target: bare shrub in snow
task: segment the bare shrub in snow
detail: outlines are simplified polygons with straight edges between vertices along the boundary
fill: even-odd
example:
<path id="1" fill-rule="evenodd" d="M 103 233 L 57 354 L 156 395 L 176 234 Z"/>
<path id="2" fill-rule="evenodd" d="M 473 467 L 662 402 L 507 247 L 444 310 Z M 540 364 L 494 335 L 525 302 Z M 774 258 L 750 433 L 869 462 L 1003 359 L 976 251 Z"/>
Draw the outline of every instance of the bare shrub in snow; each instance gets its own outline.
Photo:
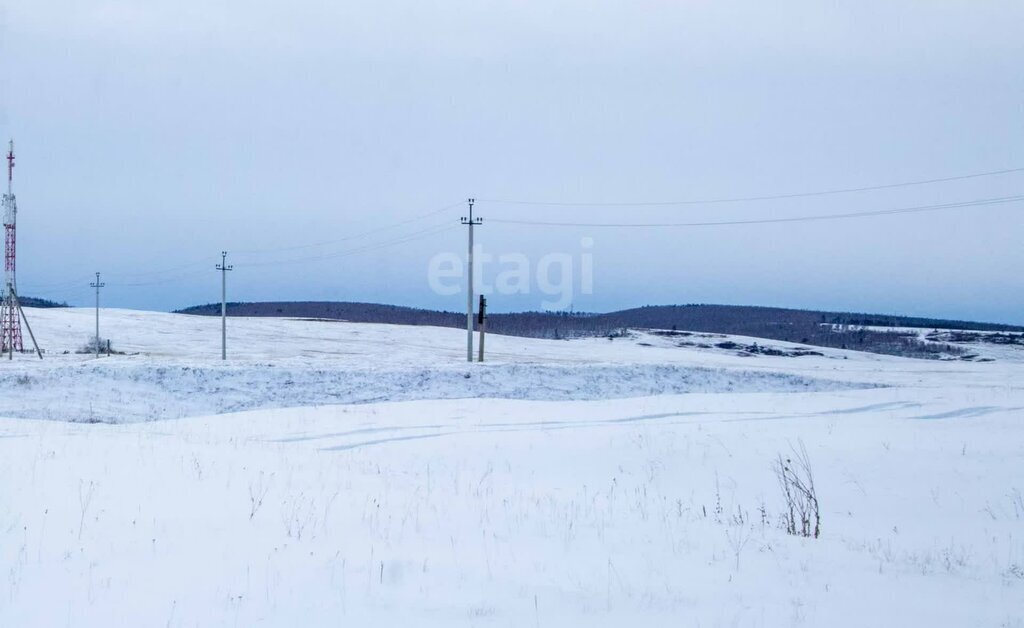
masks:
<path id="1" fill-rule="evenodd" d="M 1008 578 L 1024 579 L 1024 566 L 1016 563 L 1011 563 L 1004 573 L 1004 576 Z"/>
<path id="2" fill-rule="evenodd" d="M 1009 496 L 1014 510 L 1015 517 L 1017 520 L 1024 518 L 1024 494 L 1018 489 L 1014 487 Z"/>
<path id="3" fill-rule="evenodd" d="M 95 354 L 97 351 L 97 344 L 99 345 L 99 353 L 108 355 L 115 354 L 123 355 L 123 352 L 114 350 L 111 343 L 110 339 L 101 338 L 97 341 L 97 337 L 91 337 L 86 343 L 76 350 L 76 354 Z"/>
<path id="4" fill-rule="evenodd" d="M 726 536 L 735 558 L 735 568 L 738 572 L 740 568 L 740 559 L 742 552 L 752 535 L 752 531 L 744 526 L 740 525 L 731 530 L 726 529 Z"/>
<path id="5" fill-rule="evenodd" d="M 820 534 L 820 509 L 809 457 L 802 441 L 799 441 L 799 448 L 793 448 L 792 455 L 785 458 L 780 454 L 775 462 L 774 469 L 786 503 L 786 511 L 783 515 L 783 527 L 789 535 L 818 538 Z"/>
<path id="6" fill-rule="evenodd" d="M 79 480 L 80 521 L 78 535 L 78 539 L 81 539 L 84 523 L 93 498 L 95 487 L 95 483 L 90 481 L 87 488 L 85 487 L 84 480 Z"/>
<path id="7" fill-rule="evenodd" d="M 261 507 L 266 496 L 270 488 L 270 484 L 269 479 L 272 479 L 273 475 L 272 473 L 268 479 L 262 470 L 259 475 L 256 481 L 250 482 L 249 486 L 250 508 L 249 519 L 252 520 Z"/>

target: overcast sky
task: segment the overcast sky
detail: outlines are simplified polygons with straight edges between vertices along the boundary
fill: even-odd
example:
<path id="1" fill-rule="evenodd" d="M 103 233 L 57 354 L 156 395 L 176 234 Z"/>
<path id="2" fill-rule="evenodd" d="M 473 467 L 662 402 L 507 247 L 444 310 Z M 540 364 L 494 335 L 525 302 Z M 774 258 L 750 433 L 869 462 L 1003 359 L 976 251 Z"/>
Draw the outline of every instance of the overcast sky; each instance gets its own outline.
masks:
<path id="1" fill-rule="evenodd" d="M 582 206 L 515 205 L 493 200 L 623 203 L 772 195 L 902 182 L 1024 167 L 1024 4 L 1018 0 L 887 2 L 642 1 L 446 2 L 9 0 L 0 5 L 0 137 L 16 138 L 20 292 L 89 306 L 91 272 L 103 271 L 105 305 L 166 310 L 220 299 L 219 251 L 230 251 L 230 300 L 360 300 L 460 310 L 465 296 L 435 294 L 427 277 L 431 258 L 442 252 L 464 255 L 463 198 L 480 198 L 478 240 L 490 254 L 525 254 L 533 274 L 530 294 L 492 294 L 494 310 L 537 309 L 551 298 L 540 293 L 535 274 L 546 254 L 563 253 L 574 261 L 572 308 L 599 311 L 652 303 L 735 303 L 925 315 L 1024 323 L 1024 202 L 835 221 L 683 228 L 541 227 L 488 220 L 660 223 L 810 216 L 956 202 L 1024 193 L 1024 172 L 859 193 L 712 205 Z M 593 255 L 593 294 L 580 294 L 579 274 L 584 254 Z M 495 263 L 483 273 L 489 282 L 503 269 Z"/>

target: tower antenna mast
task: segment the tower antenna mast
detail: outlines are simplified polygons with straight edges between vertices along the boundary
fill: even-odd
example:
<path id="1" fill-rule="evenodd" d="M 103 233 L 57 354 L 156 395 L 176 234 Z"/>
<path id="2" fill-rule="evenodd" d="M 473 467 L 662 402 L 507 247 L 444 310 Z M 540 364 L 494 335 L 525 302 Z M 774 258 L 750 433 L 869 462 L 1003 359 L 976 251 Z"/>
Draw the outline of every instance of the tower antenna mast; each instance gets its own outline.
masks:
<path id="1" fill-rule="evenodd" d="M 14 351 L 23 352 L 21 312 L 17 299 L 15 271 L 16 267 L 16 220 L 17 212 L 16 199 L 13 191 L 14 145 L 11 139 L 7 153 L 8 169 L 8 183 L 7 192 L 3 197 L 3 217 L 5 237 L 5 269 L 2 304 L 0 304 L 0 349 L 12 358 Z"/>
<path id="2" fill-rule="evenodd" d="M 7 154 L 8 168 L 8 184 L 7 193 L 3 195 L 3 217 L 5 236 L 5 274 L 0 303 L 0 354 L 6 352 L 11 360 L 15 350 L 23 353 L 22 322 L 28 330 L 37 354 L 42 360 L 42 353 L 25 316 L 17 294 L 15 273 L 16 263 L 16 223 L 17 207 L 12 185 L 15 161 L 13 140 L 10 140 Z"/>

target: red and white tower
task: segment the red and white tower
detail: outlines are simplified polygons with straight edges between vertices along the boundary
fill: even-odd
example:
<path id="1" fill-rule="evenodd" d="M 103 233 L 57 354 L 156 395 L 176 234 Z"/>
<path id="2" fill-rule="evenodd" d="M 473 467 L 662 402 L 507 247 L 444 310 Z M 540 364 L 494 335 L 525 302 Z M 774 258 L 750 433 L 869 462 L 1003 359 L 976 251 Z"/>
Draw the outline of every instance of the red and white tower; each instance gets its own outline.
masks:
<path id="1" fill-rule="evenodd" d="M 7 156 L 8 164 L 8 191 L 3 197 L 3 217 L 5 236 L 5 271 L 2 304 L 0 304 L 0 352 L 23 351 L 22 329 L 20 311 L 17 301 L 15 273 L 16 263 L 16 219 L 17 209 L 15 196 L 12 189 L 14 158 L 13 140 L 11 139 Z"/>

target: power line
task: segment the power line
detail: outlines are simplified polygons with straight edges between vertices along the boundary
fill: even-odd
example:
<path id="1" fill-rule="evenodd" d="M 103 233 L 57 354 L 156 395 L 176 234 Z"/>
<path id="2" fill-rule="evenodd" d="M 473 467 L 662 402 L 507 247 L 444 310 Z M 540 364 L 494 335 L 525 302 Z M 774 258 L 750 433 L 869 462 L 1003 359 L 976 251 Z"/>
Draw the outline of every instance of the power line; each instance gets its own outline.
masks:
<path id="1" fill-rule="evenodd" d="M 404 220 L 388 224 L 335 240 L 286 247 L 263 249 L 243 249 L 232 251 L 236 254 L 258 254 L 314 248 L 350 241 L 409 224 L 437 215 L 461 205 L 463 200 L 415 216 Z M 159 270 L 132 272 L 109 272 L 108 276 L 131 278 L 141 278 L 137 281 L 117 284 L 122 287 L 135 287 L 173 283 L 184 279 L 205 275 L 205 271 L 195 271 L 170 277 L 163 277 L 148 281 L 143 278 L 170 274 L 188 269 L 207 266 L 209 259 L 196 260 L 188 263 Z M 351 250 L 344 250 L 340 253 L 278 262 L 260 262 L 243 264 L 243 266 L 263 266 L 280 263 L 285 264 L 347 256 Z M 72 284 L 72 281 L 66 283 L 41 285 L 38 287 L 55 288 Z"/>
<path id="2" fill-rule="evenodd" d="M 37 292 L 37 289 L 49 290 L 70 287 L 74 287 L 93 277 L 90 275 L 86 276 L 81 276 L 73 280 L 50 283 L 32 284 L 28 284 L 35 287 L 30 291 Z"/>
<path id="3" fill-rule="evenodd" d="M 167 274 L 183 270 L 200 266 L 207 266 L 208 260 L 201 261 L 198 260 L 177 266 L 155 271 L 123 272 L 112 272 L 107 274 L 120 277 L 143 277 L 155 275 Z"/>
<path id="4" fill-rule="evenodd" d="M 276 260 L 244 264 L 243 267 L 258 267 L 272 265 L 280 265 L 321 261 L 345 257 L 356 254 L 370 252 L 403 243 L 427 237 L 451 230 L 455 225 L 445 224 L 431 227 L 389 240 L 331 253 L 308 257 L 295 258 L 284 260 Z"/>
<path id="5" fill-rule="evenodd" d="M 90 289 L 87 287 L 82 288 L 54 289 L 43 291 L 29 288 L 26 291 L 31 297 L 36 298 L 55 297 L 54 298 L 66 298 L 70 296 L 79 296 L 86 293 Z"/>
<path id="6" fill-rule="evenodd" d="M 244 249 L 233 251 L 235 254 L 279 252 L 312 248 L 346 242 L 376 233 L 420 221 L 447 211 L 461 205 L 462 200 L 408 219 L 388 224 L 338 239 L 300 245 L 267 249 Z"/>
<path id="7" fill-rule="evenodd" d="M 609 206 L 607 207 L 668 206 L 736 203 L 811 197 L 880 190 L 934 184 L 1024 172 L 1024 167 L 953 176 L 868 186 L 841 188 L 793 193 L 769 194 L 740 197 L 732 197 L 667 201 L 597 202 L 572 202 L 498 199 L 480 199 L 480 202 L 501 204 L 545 206 L 587 207 Z"/>
<path id="8" fill-rule="evenodd" d="M 207 275 L 207 271 L 196 271 L 176 276 L 149 281 L 122 283 L 115 284 L 115 287 L 137 287 L 159 285 L 169 283 L 174 283 L 178 281 L 195 277 Z"/>
<path id="9" fill-rule="evenodd" d="M 490 219 L 490 222 L 499 223 L 538 226 L 608 228 L 702 227 L 748 225 L 821 221 L 928 212 L 960 208 L 977 207 L 1011 203 L 1024 201 L 1024 195 L 1014 195 L 954 203 L 927 205 L 879 210 L 810 216 L 719 221 L 672 223 L 587 223 L 544 221 L 532 221 L 508 219 Z"/>
<path id="10" fill-rule="evenodd" d="M 453 229 L 454 225 L 446 224 L 432 227 L 393 239 L 322 255 L 242 264 L 240 268 L 246 268 L 314 262 L 340 258 L 369 252 L 435 235 Z M 151 281 L 134 282 L 117 284 L 117 287 L 138 287 L 158 285 L 177 282 L 206 274 L 206 271 L 195 271 L 172 277 L 158 279 Z"/>

